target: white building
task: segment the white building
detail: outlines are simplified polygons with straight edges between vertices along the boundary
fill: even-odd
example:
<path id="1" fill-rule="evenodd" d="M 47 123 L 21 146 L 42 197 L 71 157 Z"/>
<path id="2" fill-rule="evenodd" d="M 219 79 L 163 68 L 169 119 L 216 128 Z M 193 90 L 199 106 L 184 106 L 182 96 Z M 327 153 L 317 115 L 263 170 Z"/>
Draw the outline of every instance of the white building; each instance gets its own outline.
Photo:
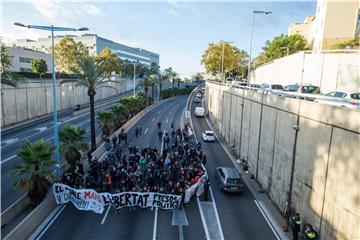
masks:
<path id="1" fill-rule="evenodd" d="M 308 40 L 309 46 L 315 53 L 324 50 L 331 49 L 332 46 L 360 36 L 360 0 L 354 0 L 341 1 L 337 0 L 317 0 L 316 16 L 307 17 L 303 23 L 292 23 L 289 27 L 289 35 L 297 33 L 303 35 Z"/>
<path id="2" fill-rule="evenodd" d="M 90 54 L 94 55 L 99 53 L 105 48 L 110 48 L 111 51 L 116 53 L 120 59 L 125 60 L 140 62 L 149 66 L 152 62 L 156 62 L 159 66 L 159 54 L 149 51 L 144 49 L 131 47 L 100 37 L 95 34 L 85 34 L 80 36 L 74 35 L 54 36 L 54 40 L 55 44 L 59 42 L 63 37 L 68 36 L 73 38 L 75 42 L 81 42 L 84 46 L 88 48 Z M 51 44 L 51 36 L 46 38 L 40 38 L 36 41 L 27 39 L 19 39 L 16 41 L 16 45 L 25 47 L 33 49 L 39 51 L 47 52 Z"/>
<path id="3" fill-rule="evenodd" d="M 48 72 L 51 72 L 52 64 L 51 58 L 51 54 L 49 54 L 22 47 L 6 47 L 7 50 L 12 57 L 12 64 L 9 68 L 8 70 L 12 72 L 32 72 L 31 67 L 31 60 L 34 59 L 44 59 L 46 62 L 48 68 Z"/>

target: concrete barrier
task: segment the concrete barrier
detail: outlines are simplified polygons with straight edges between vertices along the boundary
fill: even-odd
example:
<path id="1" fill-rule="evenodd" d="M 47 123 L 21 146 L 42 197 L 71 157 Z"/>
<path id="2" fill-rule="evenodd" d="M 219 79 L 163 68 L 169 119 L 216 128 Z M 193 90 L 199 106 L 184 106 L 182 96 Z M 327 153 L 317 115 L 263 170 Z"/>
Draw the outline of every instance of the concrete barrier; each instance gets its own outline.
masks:
<path id="1" fill-rule="evenodd" d="M 31 202 L 29 198 L 25 193 L 24 195 L 11 205 L 4 211 L 1 214 L 1 227 L 5 226 L 6 225 L 10 222 L 27 207 L 29 206 Z"/>
<path id="2" fill-rule="evenodd" d="M 321 239 L 360 239 L 360 180 L 359 176 L 360 168 L 360 111 L 307 101 L 261 94 L 261 93 L 229 87 L 207 82 L 206 87 L 205 104 L 209 113 L 209 119 L 219 131 L 221 135 L 236 153 L 238 157 L 247 161 L 250 173 L 254 175 L 257 182 L 272 200 L 278 209 L 282 209 L 286 200 L 291 200 L 293 208 L 300 214 L 304 222 L 310 223 L 320 233 Z"/>

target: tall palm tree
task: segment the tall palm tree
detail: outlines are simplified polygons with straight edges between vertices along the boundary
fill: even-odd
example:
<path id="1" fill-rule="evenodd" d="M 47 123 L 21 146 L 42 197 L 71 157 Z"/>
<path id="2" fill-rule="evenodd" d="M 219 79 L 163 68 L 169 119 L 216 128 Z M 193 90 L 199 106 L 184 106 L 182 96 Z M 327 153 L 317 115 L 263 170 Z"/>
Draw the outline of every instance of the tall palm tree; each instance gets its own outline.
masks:
<path id="1" fill-rule="evenodd" d="M 158 76 L 155 74 L 150 74 L 148 77 L 150 81 L 152 89 L 151 90 L 151 94 L 153 100 L 154 98 L 154 89 L 155 85 L 158 81 Z"/>
<path id="2" fill-rule="evenodd" d="M 103 135 L 109 136 L 111 131 L 111 123 L 113 119 L 113 115 L 112 112 L 108 111 L 101 111 L 99 112 L 98 113 L 98 120 L 101 122 L 102 126 Z"/>
<path id="3" fill-rule="evenodd" d="M 105 62 L 96 62 L 95 58 L 90 56 L 86 56 L 78 62 L 81 75 L 80 74 L 78 79 L 72 79 L 64 80 L 59 84 L 63 84 L 69 82 L 75 82 L 77 87 L 80 86 L 84 87 L 88 89 L 87 93 L 90 99 L 90 112 L 91 134 L 91 151 L 96 151 L 96 139 L 95 118 L 94 101 L 97 89 L 103 87 L 115 88 L 107 84 L 113 82 L 119 82 L 117 81 L 110 80 L 110 75 L 106 74 L 104 68 Z"/>
<path id="4" fill-rule="evenodd" d="M 114 117 L 114 123 L 115 129 L 116 129 L 120 128 L 123 123 L 128 119 L 129 114 L 128 109 L 124 106 L 126 105 L 120 104 L 116 104 L 111 107 L 111 111 Z"/>
<path id="5" fill-rule="evenodd" d="M 86 130 L 82 128 L 75 125 L 65 125 L 59 132 L 59 138 L 62 143 L 60 146 L 60 152 L 64 153 L 66 161 L 68 162 L 71 167 L 75 167 L 76 161 L 81 159 L 81 155 L 80 151 L 84 152 L 88 150 L 88 144 L 84 143 L 85 136 Z"/>
<path id="6" fill-rule="evenodd" d="M 148 92 L 148 88 L 152 85 L 151 78 L 148 77 L 150 76 L 147 76 L 144 78 L 140 81 L 139 80 L 139 85 L 144 88 L 144 92 L 146 96 Z"/>
<path id="7" fill-rule="evenodd" d="M 14 183 L 14 187 L 21 186 L 28 195 L 30 199 L 34 205 L 38 205 L 45 197 L 51 183 L 53 169 L 55 162 L 52 158 L 54 151 L 54 147 L 49 146 L 49 144 L 44 140 L 39 140 L 33 144 L 28 141 L 25 142 L 17 153 L 17 155 L 21 158 L 21 162 L 12 167 L 12 175 L 20 175 L 21 177 Z"/>

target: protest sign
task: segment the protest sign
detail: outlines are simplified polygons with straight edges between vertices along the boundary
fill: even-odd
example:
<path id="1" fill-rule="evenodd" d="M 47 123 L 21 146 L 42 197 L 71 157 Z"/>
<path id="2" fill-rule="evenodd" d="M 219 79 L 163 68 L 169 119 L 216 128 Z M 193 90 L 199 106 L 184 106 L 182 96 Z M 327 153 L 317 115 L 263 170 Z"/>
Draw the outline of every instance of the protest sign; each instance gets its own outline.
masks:
<path id="1" fill-rule="evenodd" d="M 152 192 L 125 192 L 110 194 L 112 193 L 98 193 L 91 189 L 74 189 L 64 184 L 55 183 L 53 186 L 53 190 L 55 198 L 58 204 L 63 204 L 70 201 L 78 210 L 91 210 L 97 213 L 102 213 L 105 205 L 110 205 L 116 209 L 124 207 L 138 206 L 143 208 L 148 207 L 156 207 L 164 209 L 173 209 L 180 206 L 181 200 L 181 196 L 169 194 L 164 194 Z"/>

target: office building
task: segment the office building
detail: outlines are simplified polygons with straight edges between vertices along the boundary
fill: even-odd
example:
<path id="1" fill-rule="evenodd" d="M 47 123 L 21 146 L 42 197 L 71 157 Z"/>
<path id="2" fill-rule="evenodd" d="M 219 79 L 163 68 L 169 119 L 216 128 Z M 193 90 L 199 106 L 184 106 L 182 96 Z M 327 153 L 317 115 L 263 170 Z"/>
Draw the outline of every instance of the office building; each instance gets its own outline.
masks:
<path id="1" fill-rule="evenodd" d="M 48 72 L 51 72 L 52 64 L 51 58 L 51 54 L 46 53 L 38 51 L 32 49 L 28 49 L 23 47 L 6 47 L 7 50 L 12 57 L 12 63 L 8 70 L 12 72 L 32 72 L 31 63 L 32 59 L 44 59 L 46 62 L 48 70 Z"/>
<path id="2" fill-rule="evenodd" d="M 85 34 L 80 36 L 74 35 L 65 35 L 73 38 L 77 42 L 82 42 L 83 45 L 88 48 L 90 54 L 94 55 L 99 53 L 106 47 L 110 48 L 112 52 L 115 52 L 120 59 L 139 62 L 148 65 L 155 61 L 159 66 L 159 54 L 149 51 L 144 49 L 131 47 L 100 37 L 95 34 Z M 51 36 L 46 38 L 40 38 L 36 41 L 27 39 L 18 39 L 15 45 L 24 47 L 34 49 L 32 50 L 47 52 L 51 44 Z M 64 36 L 55 36 L 54 39 L 55 44 L 61 40 Z"/>

